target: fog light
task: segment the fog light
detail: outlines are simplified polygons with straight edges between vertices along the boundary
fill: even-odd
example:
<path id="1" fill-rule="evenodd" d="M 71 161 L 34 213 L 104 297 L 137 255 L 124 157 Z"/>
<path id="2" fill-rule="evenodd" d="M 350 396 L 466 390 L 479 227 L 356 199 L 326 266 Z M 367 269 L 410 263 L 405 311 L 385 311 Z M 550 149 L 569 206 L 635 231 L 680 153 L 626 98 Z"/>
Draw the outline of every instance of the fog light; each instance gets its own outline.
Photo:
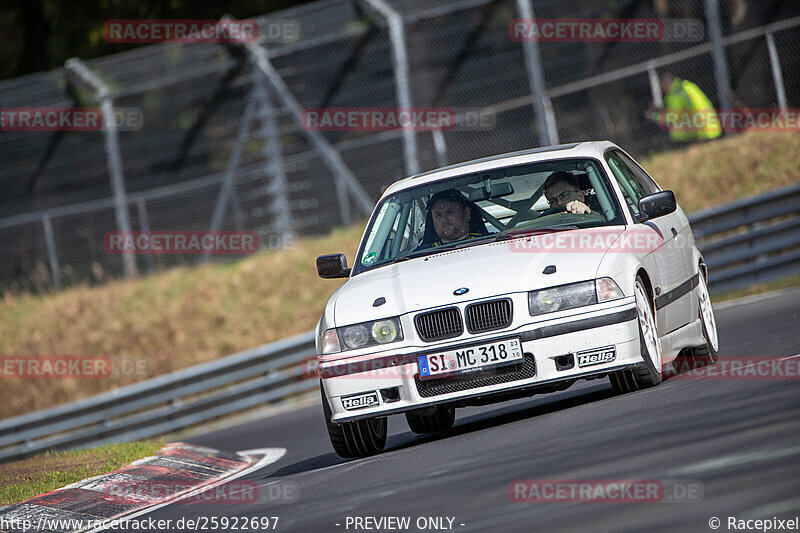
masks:
<path id="1" fill-rule="evenodd" d="M 392 388 L 381 389 L 381 395 L 384 401 L 388 403 L 395 402 L 400 399 L 399 391 L 398 387 L 390 387 Z"/>

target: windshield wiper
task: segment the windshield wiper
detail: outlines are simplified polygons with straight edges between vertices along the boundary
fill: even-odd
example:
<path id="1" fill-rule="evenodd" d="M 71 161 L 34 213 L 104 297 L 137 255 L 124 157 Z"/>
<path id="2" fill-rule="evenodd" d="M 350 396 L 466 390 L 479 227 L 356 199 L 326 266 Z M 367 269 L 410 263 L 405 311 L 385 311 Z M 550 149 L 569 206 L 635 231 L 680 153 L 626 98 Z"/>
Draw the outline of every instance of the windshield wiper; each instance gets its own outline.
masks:
<path id="1" fill-rule="evenodd" d="M 504 231 L 497 234 L 494 239 L 496 241 L 508 240 L 516 238 L 529 237 L 553 233 L 578 229 L 577 226 L 572 225 L 570 226 L 544 227 L 527 229 L 511 230 Z"/>
<path id="2" fill-rule="evenodd" d="M 489 240 L 485 238 L 470 238 L 472 239 L 460 240 L 442 244 L 438 246 L 433 246 L 420 250 L 416 250 L 407 254 L 399 256 L 392 261 L 392 263 L 396 263 L 416 258 L 451 250 L 458 249 L 489 242 Z"/>
<path id="3" fill-rule="evenodd" d="M 400 255 L 391 262 L 393 263 L 397 263 L 416 258 L 431 254 L 435 252 L 436 248 L 429 248 L 431 249 L 426 249 L 412 252 L 404 255 Z"/>

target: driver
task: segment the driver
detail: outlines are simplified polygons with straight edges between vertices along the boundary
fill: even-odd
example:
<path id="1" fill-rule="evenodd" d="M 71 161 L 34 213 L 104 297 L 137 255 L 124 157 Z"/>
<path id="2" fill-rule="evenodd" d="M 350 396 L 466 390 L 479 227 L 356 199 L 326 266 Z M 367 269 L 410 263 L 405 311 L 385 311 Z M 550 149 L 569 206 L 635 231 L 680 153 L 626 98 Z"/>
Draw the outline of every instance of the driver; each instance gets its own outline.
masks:
<path id="1" fill-rule="evenodd" d="M 470 220 L 473 215 L 471 203 L 465 196 L 455 189 L 450 189 L 434 193 L 426 206 L 430 213 L 434 231 L 437 238 L 430 245 L 435 247 L 447 243 L 481 236 L 481 233 L 470 232 Z"/>
<path id="2" fill-rule="evenodd" d="M 586 203 L 586 199 L 584 193 L 581 189 L 577 178 L 572 174 L 562 171 L 558 171 L 552 173 L 545 181 L 544 186 L 545 196 L 551 208 L 564 206 L 567 213 L 580 214 L 589 214 L 593 212 Z"/>

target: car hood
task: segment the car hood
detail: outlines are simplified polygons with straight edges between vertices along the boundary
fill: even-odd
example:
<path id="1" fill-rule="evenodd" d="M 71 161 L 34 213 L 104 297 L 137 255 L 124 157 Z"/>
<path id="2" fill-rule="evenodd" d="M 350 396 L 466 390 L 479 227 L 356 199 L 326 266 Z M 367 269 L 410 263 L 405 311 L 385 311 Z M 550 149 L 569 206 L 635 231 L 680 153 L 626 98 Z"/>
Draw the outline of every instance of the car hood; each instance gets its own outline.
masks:
<path id="1" fill-rule="evenodd" d="M 342 286 L 332 301 L 336 326 L 341 326 L 399 315 L 445 305 L 579 281 L 594 279 L 600 261 L 613 241 L 624 231 L 624 227 L 616 226 L 554 233 L 484 244 L 442 252 L 382 267 L 355 276 Z M 573 245 L 582 234 L 592 237 L 592 245 L 585 249 Z M 564 247 L 555 245 L 555 239 L 558 234 L 570 239 Z M 555 267 L 555 273 L 544 275 L 543 270 L 551 265 Z M 466 293 L 457 296 L 453 293 L 459 289 L 469 289 Z M 599 234 L 603 240 L 600 246 L 595 238 Z M 382 297 L 386 303 L 375 306 Z"/>

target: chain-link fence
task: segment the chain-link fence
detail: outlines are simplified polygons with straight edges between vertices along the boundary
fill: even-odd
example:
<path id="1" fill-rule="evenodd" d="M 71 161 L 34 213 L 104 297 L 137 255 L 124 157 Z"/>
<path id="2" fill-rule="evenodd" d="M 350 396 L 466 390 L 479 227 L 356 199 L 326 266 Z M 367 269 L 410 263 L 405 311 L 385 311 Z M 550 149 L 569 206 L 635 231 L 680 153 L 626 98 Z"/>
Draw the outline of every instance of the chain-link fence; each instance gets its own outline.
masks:
<path id="1" fill-rule="evenodd" d="M 142 127 L 134 131 L 0 131 L 0 288 L 45 291 L 80 282 L 93 282 L 204 260 L 202 255 L 123 255 L 107 253 L 103 236 L 115 230 L 253 230 L 259 235 L 262 248 L 284 245 L 290 236 L 316 234 L 364 217 L 385 186 L 413 172 L 484 156 L 558 142 L 610 139 L 637 155 L 670 147 L 667 134 L 643 115 L 657 95 L 657 75 L 668 70 L 699 85 L 717 107 L 744 106 L 755 108 L 798 107 L 800 95 L 800 4 L 792 0 L 732 1 L 619 0 L 563 2 L 555 0 L 325 0 L 258 18 L 260 33 L 268 37 L 272 28 L 291 23 L 293 39 L 268 39 L 256 44 L 164 43 L 0 83 L 0 108 L 99 107 L 102 102 L 142 112 Z M 703 29 L 699 38 L 656 39 L 645 42 L 591 42 L 570 38 L 539 42 L 513 38 L 513 21 L 527 19 L 632 19 L 699 22 Z M 313 131 L 301 123 L 304 108 L 396 108 L 443 108 L 492 120 L 438 131 Z M 109 100 L 86 73 L 107 88 Z"/>

